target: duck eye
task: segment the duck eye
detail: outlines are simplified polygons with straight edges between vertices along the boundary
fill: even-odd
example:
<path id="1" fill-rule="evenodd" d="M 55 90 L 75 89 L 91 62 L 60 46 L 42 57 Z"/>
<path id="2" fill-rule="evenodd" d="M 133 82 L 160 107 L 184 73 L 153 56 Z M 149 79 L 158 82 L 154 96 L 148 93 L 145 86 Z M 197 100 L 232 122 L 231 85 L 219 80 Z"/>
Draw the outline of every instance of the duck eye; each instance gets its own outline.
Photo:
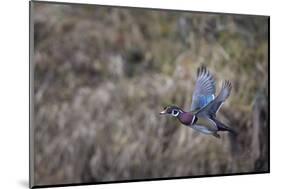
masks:
<path id="1" fill-rule="evenodd" d="M 178 116 L 178 113 L 180 113 L 176 110 L 172 110 L 172 115 L 174 116 Z"/>

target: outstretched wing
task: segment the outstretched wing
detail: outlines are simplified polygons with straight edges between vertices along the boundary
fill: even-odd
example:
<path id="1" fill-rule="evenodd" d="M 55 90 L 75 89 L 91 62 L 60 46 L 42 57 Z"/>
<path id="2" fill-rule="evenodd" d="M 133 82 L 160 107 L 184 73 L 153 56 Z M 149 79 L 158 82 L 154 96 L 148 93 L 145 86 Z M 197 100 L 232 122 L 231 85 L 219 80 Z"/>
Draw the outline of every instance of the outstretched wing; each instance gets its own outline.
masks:
<path id="1" fill-rule="evenodd" d="M 230 81 L 224 81 L 222 85 L 222 88 L 218 96 L 206 106 L 198 111 L 196 114 L 200 117 L 201 116 L 206 116 L 215 117 L 217 112 L 220 108 L 224 102 L 229 96 L 231 92 L 232 86 Z"/>
<path id="2" fill-rule="evenodd" d="M 206 68 L 205 66 L 202 66 L 198 68 L 197 73 L 197 79 L 194 92 L 193 93 L 192 100 L 191 111 L 196 111 L 201 109 L 211 102 L 211 101 L 215 99 L 215 81 L 213 77 L 210 73 Z"/>

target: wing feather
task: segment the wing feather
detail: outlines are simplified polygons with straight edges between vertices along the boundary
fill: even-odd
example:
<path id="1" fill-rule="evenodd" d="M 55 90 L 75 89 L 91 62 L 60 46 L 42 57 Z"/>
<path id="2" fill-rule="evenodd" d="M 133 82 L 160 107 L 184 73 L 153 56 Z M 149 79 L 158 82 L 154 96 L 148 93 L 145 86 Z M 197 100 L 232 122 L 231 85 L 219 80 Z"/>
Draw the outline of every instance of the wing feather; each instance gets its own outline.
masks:
<path id="1" fill-rule="evenodd" d="M 204 107 L 213 100 L 214 100 L 215 90 L 215 81 L 211 73 L 207 70 L 205 66 L 202 66 L 197 69 L 197 80 L 195 85 L 195 89 L 193 93 L 192 100 L 191 111 L 195 111 L 200 109 Z"/>
<path id="2" fill-rule="evenodd" d="M 229 96 L 231 92 L 232 87 L 231 82 L 226 80 L 226 81 L 223 82 L 221 91 L 220 92 L 218 96 L 206 106 L 198 111 L 197 114 L 199 117 L 202 116 L 208 116 L 215 117 L 217 112 L 220 108 L 224 102 Z"/>

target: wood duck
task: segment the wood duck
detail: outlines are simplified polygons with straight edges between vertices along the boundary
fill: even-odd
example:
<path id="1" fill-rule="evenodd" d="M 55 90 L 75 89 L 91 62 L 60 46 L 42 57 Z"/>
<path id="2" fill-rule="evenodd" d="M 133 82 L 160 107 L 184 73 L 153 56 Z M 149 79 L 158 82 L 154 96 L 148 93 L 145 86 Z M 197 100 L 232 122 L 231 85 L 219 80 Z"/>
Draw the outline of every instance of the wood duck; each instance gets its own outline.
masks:
<path id="1" fill-rule="evenodd" d="M 185 111 L 178 107 L 173 105 L 165 107 L 163 111 L 159 113 L 162 115 L 170 115 L 177 118 L 181 123 L 194 129 L 200 132 L 208 135 L 212 135 L 218 138 L 221 138 L 217 131 L 227 131 L 231 133 L 236 135 L 236 131 L 222 123 L 216 118 L 216 114 L 219 110 L 223 104 L 225 100 L 229 97 L 232 87 L 231 82 L 227 80 L 223 82 L 221 90 L 219 94 L 215 98 L 215 81 L 213 77 L 207 69 L 203 65 L 197 69 L 197 79 L 194 92 L 193 91 L 191 110 L 189 111 Z"/>

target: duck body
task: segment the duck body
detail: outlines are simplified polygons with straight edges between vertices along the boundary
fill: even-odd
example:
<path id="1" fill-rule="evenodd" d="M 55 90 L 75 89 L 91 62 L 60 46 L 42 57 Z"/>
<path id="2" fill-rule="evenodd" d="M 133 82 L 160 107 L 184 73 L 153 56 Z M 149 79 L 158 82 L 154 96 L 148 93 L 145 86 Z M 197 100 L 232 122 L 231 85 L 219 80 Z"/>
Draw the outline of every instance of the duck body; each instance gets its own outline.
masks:
<path id="1" fill-rule="evenodd" d="M 220 93 L 215 97 L 215 82 L 212 75 L 207 71 L 205 67 L 199 67 L 197 74 L 197 80 L 194 93 L 193 92 L 191 111 L 185 111 L 180 108 L 176 106 L 171 106 L 165 107 L 163 111 L 159 114 L 166 115 L 171 115 L 179 120 L 182 124 L 191 128 L 201 133 L 214 136 L 220 138 L 218 131 L 227 131 L 231 133 L 236 135 L 236 131 L 222 123 L 216 118 L 216 114 L 223 104 L 225 100 L 229 97 L 231 89 L 231 83 L 228 81 L 224 81 Z"/>
<path id="2" fill-rule="evenodd" d="M 217 121 L 207 117 L 198 117 L 190 112 L 181 112 L 177 117 L 180 122 L 184 125 L 189 127 L 192 128 L 197 131 L 208 135 L 212 135 L 216 137 L 220 137 L 217 133 L 218 131 L 222 131 L 224 130 L 221 126 Z"/>
<path id="3" fill-rule="evenodd" d="M 197 119 L 199 118 L 189 112 L 182 112 L 184 113 L 180 113 L 177 118 L 178 118 L 179 121 L 184 125 L 192 128 L 199 132 L 201 132 L 205 134 L 212 134 L 214 135 L 218 130 L 216 125 L 214 121 L 210 120 L 212 119 L 203 118 Z"/>
<path id="4" fill-rule="evenodd" d="M 196 117 L 196 116 L 189 112 L 184 112 L 184 111 L 177 116 L 177 117 L 179 121 L 183 124 L 187 126 L 192 125 L 192 122 L 194 122 Z"/>

